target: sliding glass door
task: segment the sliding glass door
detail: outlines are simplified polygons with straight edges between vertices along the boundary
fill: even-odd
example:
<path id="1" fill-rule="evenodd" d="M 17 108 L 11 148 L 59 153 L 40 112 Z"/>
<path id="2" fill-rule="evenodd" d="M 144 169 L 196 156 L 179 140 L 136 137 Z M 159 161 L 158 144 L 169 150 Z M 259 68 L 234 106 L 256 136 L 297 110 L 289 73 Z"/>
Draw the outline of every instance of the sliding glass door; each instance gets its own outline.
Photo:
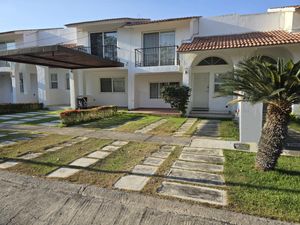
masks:
<path id="1" fill-rule="evenodd" d="M 115 32 L 103 32 L 105 33 L 99 32 L 101 33 L 91 33 L 90 36 L 91 54 L 99 56 L 101 58 L 107 58 L 112 60 L 116 60 L 117 58 L 117 33 Z"/>

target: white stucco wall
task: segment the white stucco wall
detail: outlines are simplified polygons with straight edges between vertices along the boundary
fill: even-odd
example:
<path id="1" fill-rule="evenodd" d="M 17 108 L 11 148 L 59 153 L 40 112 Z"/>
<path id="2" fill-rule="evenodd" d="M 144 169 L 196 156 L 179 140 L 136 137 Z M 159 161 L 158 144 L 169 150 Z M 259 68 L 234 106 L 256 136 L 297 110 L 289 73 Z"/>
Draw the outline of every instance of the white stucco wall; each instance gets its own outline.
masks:
<path id="1" fill-rule="evenodd" d="M 165 103 L 163 99 L 150 99 L 150 83 L 154 83 L 173 82 L 178 82 L 182 83 L 182 74 L 176 73 L 160 73 L 162 74 L 157 74 L 137 75 L 135 78 L 135 90 L 136 88 L 135 95 L 136 107 L 139 108 L 170 108 L 169 104 Z"/>
<path id="2" fill-rule="evenodd" d="M 99 105 L 116 105 L 122 107 L 127 107 L 128 105 L 128 87 L 127 74 L 127 70 L 113 70 L 97 69 L 99 70 L 94 70 L 84 71 L 83 74 L 85 78 L 86 90 L 86 94 L 89 98 L 89 103 L 94 106 Z M 111 92 L 101 92 L 100 89 L 100 78 L 125 78 L 125 92 L 120 93 L 118 92 L 115 93 Z"/>
<path id="3" fill-rule="evenodd" d="M 0 104 L 3 103 L 12 103 L 13 98 L 12 95 L 12 85 L 10 75 L 10 73 L 0 73 Z"/>

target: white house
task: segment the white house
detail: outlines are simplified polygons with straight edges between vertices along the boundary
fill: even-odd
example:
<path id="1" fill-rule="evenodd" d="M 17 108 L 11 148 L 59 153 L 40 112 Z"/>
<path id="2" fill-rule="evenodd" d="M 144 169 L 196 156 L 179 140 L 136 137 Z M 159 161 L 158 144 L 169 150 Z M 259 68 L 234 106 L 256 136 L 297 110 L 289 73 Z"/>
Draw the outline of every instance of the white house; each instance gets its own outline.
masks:
<path id="1" fill-rule="evenodd" d="M 118 18 L 67 24 L 65 28 L 7 32 L 0 34 L 0 41 L 5 48 L 24 48 L 53 45 L 76 46 L 76 49 L 96 56 L 104 62 L 103 66 L 89 66 L 87 60 L 81 63 L 78 59 L 69 64 L 75 67 L 55 68 L 62 59 L 57 60 L 53 58 L 50 64 L 42 63 L 43 57 L 30 55 L 20 52 L 12 59 L 13 63 L 2 62 L 0 69 L 0 102 L 42 102 L 45 106 L 54 105 L 70 105 L 75 109 L 77 96 L 87 96 L 89 106 L 112 104 L 130 109 L 143 108 L 170 108 L 160 97 L 160 90 L 163 86 L 171 84 L 183 84 L 191 87 L 192 93 L 188 109 L 189 115 L 231 115 L 238 111 L 240 120 L 241 140 L 249 141 L 256 141 L 260 135 L 262 120 L 262 105 L 253 106 L 246 103 L 241 104 L 237 107 L 227 105 L 230 98 L 220 97 L 215 97 L 221 84 L 220 79 L 225 72 L 233 69 L 240 60 L 257 55 L 262 55 L 270 60 L 282 57 L 296 61 L 300 60 L 300 6 L 285 7 L 268 9 L 267 13 L 244 15 L 236 14 L 212 17 L 203 17 L 197 16 L 157 20 L 134 18 Z"/>

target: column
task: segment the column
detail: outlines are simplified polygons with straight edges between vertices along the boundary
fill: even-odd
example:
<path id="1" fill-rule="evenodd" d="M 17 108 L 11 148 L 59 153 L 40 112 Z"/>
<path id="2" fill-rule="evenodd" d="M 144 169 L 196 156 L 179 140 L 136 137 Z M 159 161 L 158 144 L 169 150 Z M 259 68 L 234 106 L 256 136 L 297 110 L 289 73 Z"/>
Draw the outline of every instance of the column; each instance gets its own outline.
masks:
<path id="1" fill-rule="evenodd" d="M 17 63 L 12 63 L 11 77 L 12 87 L 12 103 L 18 103 L 18 91 L 17 89 L 19 85 L 17 84 L 19 84 L 18 79 L 19 81 L 19 64 Z"/>
<path id="2" fill-rule="evenodd" d="M 135 109 L 135 104 L 136 106 L 135 101 L 135 74 L 133 72 L 129 72 L 128 70 L 128 86 L 127 84 L 128 92 L 127 90 L 128 94 L 128 109 Z"/>
<path id="3" fill-rule="evenodd" d="M 78 75 L 76 70 L 71 70 L 69 71 L 70 77 L 70 101 L 71 107 L 72 109 L 76 109 L 77 107 L 78 88 Z"/>
<path id="4" fill-rule="evenodd" d="M 188 68 L 184 68 L 182 78 L 182 85 L 187 86 L 191 88 L 191 94 L 188 105 L 187 110 L 187 114 L 189 114 L 189 113 L 192 109 L 193 92 L 192 87 L 192 76 L 191 67 L 186 67 Z"/>
<path id="5" fill-rule="evenodd" d="M 43 103 L 44 106 L 48 106 L 47 105 L 49 101 L 48 96 L 49 98 L 48 88 L 49 90 L 49 67 L 43 66 L 36 66 L 37 72 L 38 93 L 38 101 L 39 103 Z"/>
<path id="6" fill-rule="evenodd" d="M 76 70 L 76 72 L 78 75 L 78 95 L 85 96 L 86 96 L 86 83 L 84 74 L 82 70 Z"/>

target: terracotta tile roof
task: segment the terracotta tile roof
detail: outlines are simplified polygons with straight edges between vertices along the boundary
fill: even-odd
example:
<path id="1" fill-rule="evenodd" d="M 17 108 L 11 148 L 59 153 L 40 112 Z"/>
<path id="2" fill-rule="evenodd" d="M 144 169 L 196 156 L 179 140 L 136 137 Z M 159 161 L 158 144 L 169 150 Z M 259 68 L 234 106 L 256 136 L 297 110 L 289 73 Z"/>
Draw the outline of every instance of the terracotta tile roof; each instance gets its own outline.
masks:
<path id="1" fill-rule="evenodd" d="M 167 22 L 175 21 L 186 20 L 197 18 L 201 17 L 199 16 L 191 16 L 189 17 L 170 18 L 166 19 L 152 20 L 144 21 L 130 22 L 124 25 L 125 26 L 132 26 L 148 24 L 156 23 Z"/>
<path id="2" fill-rule="evenodd" d="M 178 52 L 200 51 L 209 50 L 213 50 L 235 48 L 254 47 L 275 45 L 290 44 L 300 43 L 300 32 L 296 33 L 291 33 L 284 31 L 276 30 L 278 31 L 260 32 L 255 32 L 238 34 L 230 35 L 214 36 L 200 37 L 195 37 L 191 43 L 184 43 L 179 47 Z"/>

